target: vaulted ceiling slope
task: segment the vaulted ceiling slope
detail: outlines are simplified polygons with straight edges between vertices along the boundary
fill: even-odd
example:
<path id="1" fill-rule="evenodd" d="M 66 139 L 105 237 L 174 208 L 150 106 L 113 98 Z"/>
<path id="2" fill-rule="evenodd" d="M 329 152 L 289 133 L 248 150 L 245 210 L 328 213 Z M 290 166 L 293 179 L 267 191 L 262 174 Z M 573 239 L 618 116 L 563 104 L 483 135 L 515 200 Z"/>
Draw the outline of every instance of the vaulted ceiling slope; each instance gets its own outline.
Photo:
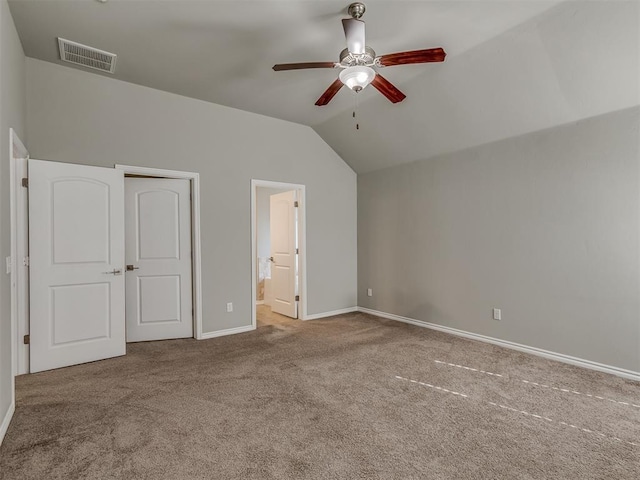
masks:
<path id="1" fill-rule="evenodd" d="M 385 68 L 384 75 L 407 95 L 407 100 L 394 106 L 370 87 L 358 94 L 358 131 L 352 117 L 355 95 L 343 88 L 327 107 L 315 107 L 314 102 L 337 76 L 335 69 L 272 72 L 272 64 L 302 61 L 336 61 L 345 44 L 340 18 L 346 18 L 349 0 L 242 0 L 111 0 L 104 4 L 94 0 L 9 0 L 11 11 L 27 56 L 60 64 L 56 40 L 58 36 L 119 54 L 115 78 L 150 87 L 311 126 L 358 172 L 362 173 L 553 126 L 638 104 L 638 2 L 533 0 L 523 1 L 432 1 L 366 0 L 367 43 L 379 54 L 439 46 L 448 52 L 446 63 Z"/>
<path id="2" fill-rule="evenodd" d="M 583 1 L 563 3 L 467 51 L 431 68 L 422 68 L 421 74 L 400 85 L 408 99 L 390 108 L 380 96 L 371 95 L 357 107 L 360 129 L 356 131 L 351 112 L 341 112 L 313 128 L 359 173 L 419 160 L 572 122 L 640 104 L 640 2 Z"/>

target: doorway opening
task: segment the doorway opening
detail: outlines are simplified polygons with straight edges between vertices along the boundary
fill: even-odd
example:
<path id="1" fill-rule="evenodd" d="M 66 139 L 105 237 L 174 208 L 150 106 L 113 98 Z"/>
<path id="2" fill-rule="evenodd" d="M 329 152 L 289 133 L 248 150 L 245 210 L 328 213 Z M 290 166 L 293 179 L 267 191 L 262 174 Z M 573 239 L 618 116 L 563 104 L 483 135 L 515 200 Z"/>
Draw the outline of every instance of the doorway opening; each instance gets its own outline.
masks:
<path id="1" fill-rule="evenodd" d="M 306 249 L 305 226 L 305 189 L 304 185 L 258 180 L 251 181 L 252 297 L 252 327 L 256 328 L 261 325 L 306 319 Z"/>

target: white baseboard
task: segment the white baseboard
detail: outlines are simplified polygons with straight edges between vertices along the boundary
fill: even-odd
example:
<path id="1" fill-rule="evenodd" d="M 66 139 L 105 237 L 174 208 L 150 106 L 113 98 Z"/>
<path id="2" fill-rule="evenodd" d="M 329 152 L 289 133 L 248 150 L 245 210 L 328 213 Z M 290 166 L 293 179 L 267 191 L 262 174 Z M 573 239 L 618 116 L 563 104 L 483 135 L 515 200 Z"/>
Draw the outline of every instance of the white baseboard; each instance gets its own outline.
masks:
<path id="1" fill-rule="evenodd" d="M 15 403 L 11 403 L 7 412 L 0 426 L 0 446 L 3 441 L 8 428 L 15 410 Z"/>
<path id="2" fill-rule="evenodd" d="M 256 305 L 263 305 L 265 304 L 264 300 L 258 300 L 257 302 L 256 300 Z"/>
<path id="3" fill-rule="evenodd" d="M 201 340 L 213 338 L 230 335 L 236 334 L 243 333 L 255 330 L 255 327 L 252 325 L 246 325 L 248 326 L 236 327 L 218 331 L 203 333 L 200 339 Z"/>
<path id="4" fill-rule="evenodd" d="M 362 307 L 358 307 L 358 311 L 380 317 L 402 322 L 447 333 L 454 335 L 484 342 L 554 360 L 573 365 L 615 375 L 640 382 L 640 372 L 637 372 L 566 355 L 491 337 L 431 323 Z"/>
<path id="5" fill-rule="evenodd" d="M 355 306 L 354 307 L 350 307 L 343 309 L 325 312 L 320 313 L 316 314 L 308 315 L 301 320 L 314 320 L 342 314 L 350 313 L 358 311 L 359 307 Z"/>

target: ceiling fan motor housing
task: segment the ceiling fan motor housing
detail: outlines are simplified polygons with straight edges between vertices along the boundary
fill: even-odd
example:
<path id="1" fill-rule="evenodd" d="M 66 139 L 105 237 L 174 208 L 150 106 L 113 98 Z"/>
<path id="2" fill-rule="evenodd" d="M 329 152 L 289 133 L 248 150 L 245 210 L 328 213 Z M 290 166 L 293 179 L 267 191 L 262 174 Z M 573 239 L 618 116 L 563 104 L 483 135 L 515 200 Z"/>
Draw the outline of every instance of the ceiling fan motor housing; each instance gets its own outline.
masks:
<path id="1" fill-rule="evenodd" d="M 376 52 L 371 48 L 365 45 L 365 52 L 362 54 L 355 54 L 351 53 L 348 49 L 344 49 L 340 54 L 340 66 L 345 67 L 362 65 L 363 66 L 375 66 Z"/>

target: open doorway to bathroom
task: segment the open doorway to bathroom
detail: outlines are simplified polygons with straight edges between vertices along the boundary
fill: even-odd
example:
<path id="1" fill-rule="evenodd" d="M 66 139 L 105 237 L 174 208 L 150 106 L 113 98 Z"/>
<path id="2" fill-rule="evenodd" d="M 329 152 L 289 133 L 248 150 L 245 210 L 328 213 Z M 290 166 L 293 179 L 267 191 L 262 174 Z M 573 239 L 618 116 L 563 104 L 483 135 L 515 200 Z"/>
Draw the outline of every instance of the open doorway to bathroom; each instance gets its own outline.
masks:
<path id="1" fill-rule="evenodd" d="M 304 288 L 304 201 L 304 186 L 299 185 L 253 180 L 252 184 L 253 202 L 252 234 L 253 276 L 252 282 L 254 319 L 256 327 L 268 325 L 286 325 L 304 318 L 306 303 L 302 295 Z"/>

